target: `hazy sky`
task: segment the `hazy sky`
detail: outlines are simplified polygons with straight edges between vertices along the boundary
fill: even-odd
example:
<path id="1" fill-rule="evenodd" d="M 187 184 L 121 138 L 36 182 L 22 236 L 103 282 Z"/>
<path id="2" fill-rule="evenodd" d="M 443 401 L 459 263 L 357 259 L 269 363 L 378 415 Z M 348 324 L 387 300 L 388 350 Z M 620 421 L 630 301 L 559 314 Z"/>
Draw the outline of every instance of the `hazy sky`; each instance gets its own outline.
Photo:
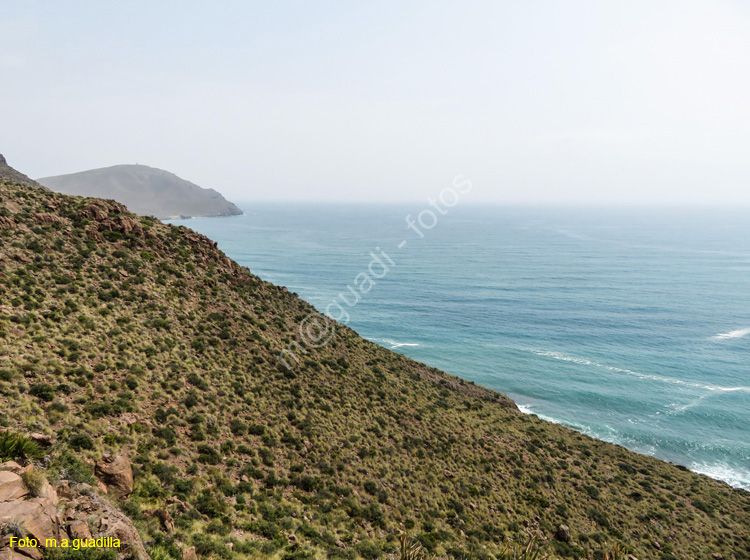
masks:
<path id="1" fill-rule="evenodd" d="M 750 2 L 716 0 L 532 1 L 226 1 L 0 0 L 0 150 L 13 166 L 35 178 L 136 161 L 164 169 L 235 199 L 415 201 L 440 192 L 459 173 L 473 180 L 472 202 L 530 203 L 629 202 L 750 202 Z"/>

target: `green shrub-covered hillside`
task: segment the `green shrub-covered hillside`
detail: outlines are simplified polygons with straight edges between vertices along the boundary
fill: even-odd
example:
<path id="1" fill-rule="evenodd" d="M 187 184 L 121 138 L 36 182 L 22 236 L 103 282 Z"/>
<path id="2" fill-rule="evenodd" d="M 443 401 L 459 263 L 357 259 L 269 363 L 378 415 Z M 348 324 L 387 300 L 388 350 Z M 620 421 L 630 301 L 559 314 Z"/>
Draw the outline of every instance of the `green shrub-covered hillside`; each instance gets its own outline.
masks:
<path id="1" fill-rule="evenodd" d="M 0 423 L 8 433 L 51 435 L 52 446 L 31 450 L 21 460 L 37 462 L 50 476 L 93 482 L 91 465 L 106 452 L 130 457 L 135 477 L 134 493 L 118 505 L 135 523 L 154 557 L 178 558 L 181 550 L 194 546 L 199 557 L 311 559 L 397 557 L 410 551 L 423 557 L 509 558 L 533 539 L 550 558 L 603 558 L 617 547 L 639 559 L 750 559 L 750 494 L 681 468 L 520 413 L 507 397 L 416 362 L 364 340 L 347 327 L 338 326 L 330 343 L 298 353 L 289 370 L 278 361 L 279 353 L 300 341 L 300 323 L 314 309 L 294 294 L 263 281 L 227 258 L 210 240 L 190 230 L 131 214 L 119 203 L 66 196 L 8 182 L 0 183 Z M 175 526 L 167 529 L 155 510 L 168 511 Z M 29 444 L 9 436 L 8 446 Z M 402 553 L 401 534 L 409 544 Z"/>

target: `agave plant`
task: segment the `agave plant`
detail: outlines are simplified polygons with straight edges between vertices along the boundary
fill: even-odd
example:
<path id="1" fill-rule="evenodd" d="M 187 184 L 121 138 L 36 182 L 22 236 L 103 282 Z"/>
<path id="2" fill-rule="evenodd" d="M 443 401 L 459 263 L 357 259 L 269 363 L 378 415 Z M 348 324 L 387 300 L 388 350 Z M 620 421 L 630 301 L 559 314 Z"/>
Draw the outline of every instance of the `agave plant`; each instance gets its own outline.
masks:
<path id="1" fill-rule="evenodd" d="M 420 544 L 413 542 L 407 542 L 407 537 L 405 533 L 402 533 L 400 537 L 400 551 L 399 560 L 428 560 L 431 558 Z"/>
<path id="2" fill-rule="evenodd" d="M 524 545 L 508 545 L 498 558 L 502 558 L 502 560 L 543 560 L 547 558 L 547 554 L 542 554 L 542 548 L 536 536 L 532 535 L 524 547 Z"/>

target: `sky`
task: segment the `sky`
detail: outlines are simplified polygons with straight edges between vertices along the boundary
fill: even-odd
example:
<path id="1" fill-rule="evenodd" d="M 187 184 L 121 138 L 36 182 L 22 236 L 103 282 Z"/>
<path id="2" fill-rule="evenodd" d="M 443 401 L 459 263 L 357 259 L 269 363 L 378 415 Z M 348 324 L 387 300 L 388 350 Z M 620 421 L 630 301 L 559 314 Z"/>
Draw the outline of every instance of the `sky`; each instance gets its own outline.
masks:
<path id="1" fill-rule="evenodd" d="M 421 201 L 450 186 L 457 174 L 472 180 L 471 202 L 483 204 L 750 204 L 750 2 L 726 0 L 525 1 L 228 1 L 0 0 L 0 150 L 12 166 L 35 178 L 125 163 L 139 163 L 161 168 L 239 201 L 263 200 L 384 203 Z"/>

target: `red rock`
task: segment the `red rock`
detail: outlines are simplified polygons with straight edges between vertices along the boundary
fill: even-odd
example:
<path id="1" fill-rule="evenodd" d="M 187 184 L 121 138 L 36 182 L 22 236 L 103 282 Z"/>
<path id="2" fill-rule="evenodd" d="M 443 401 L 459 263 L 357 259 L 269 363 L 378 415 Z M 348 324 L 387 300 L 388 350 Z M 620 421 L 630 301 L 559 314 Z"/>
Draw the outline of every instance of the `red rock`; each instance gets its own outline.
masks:
<path id="1" fill-rule="evenodd" d="M 9 471 L 15 474 L 21 475 L 24 469 L 17 463 L 13 461 L 8 461 L 6 462 L 0 463 L 0 471 Z"/>
<path id="2" fill-rule="evenodd" d="M 127 497 L 133 492 L 133 476 L 131 464 L 128 458 L 123 455 L 118 456 L 106 455 L 95 464 L 95 474 L 100 481 L 105 485 L 106 492 L 122 499 Z"/>
<path id="3" fill-rule="evenodd" d="M 24 483 L 22 479 L 19 475 L 9 471 L 0 471 L 0 503 L 5 502 L 9 502 L 22 499 L 29 495 L 29 490 Z"/>
<path id="4" fill-rule="evenodd" d="M 87 523 L 82 520 L 78 519 L 71 522 L 68 527 L 68 533 L 72 539 L 85 539 L 92 538 L 92 536 Z"/>

